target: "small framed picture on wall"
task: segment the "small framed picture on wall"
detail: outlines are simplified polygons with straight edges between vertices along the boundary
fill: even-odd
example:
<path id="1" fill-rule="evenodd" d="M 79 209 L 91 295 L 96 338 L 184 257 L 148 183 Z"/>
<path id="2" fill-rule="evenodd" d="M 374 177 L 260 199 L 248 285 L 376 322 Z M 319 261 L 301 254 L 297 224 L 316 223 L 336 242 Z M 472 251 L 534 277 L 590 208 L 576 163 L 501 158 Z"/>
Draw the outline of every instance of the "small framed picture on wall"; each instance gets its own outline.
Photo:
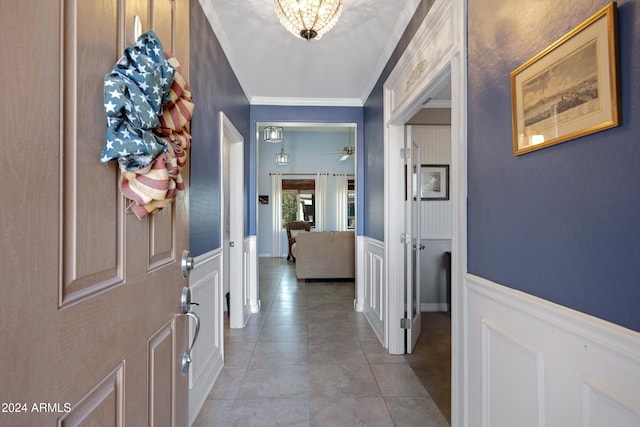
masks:
<path id="1" fill-rule="evenodd" d="M 449 165 L 444 165 L 433 164 L 429 165 L 421 165 L 420 178 L 420 194 L 421 200 L 449 200 Z"/>

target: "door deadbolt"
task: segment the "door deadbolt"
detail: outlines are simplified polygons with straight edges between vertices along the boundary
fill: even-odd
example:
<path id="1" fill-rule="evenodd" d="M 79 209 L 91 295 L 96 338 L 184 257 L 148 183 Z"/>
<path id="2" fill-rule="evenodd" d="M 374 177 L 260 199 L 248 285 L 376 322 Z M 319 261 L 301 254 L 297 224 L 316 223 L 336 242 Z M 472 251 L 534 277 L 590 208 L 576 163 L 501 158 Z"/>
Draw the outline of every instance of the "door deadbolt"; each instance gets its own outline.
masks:
<path id="1" fill-rule="evenodd" d="M 190 272 L 194 267 L 195 266 L 195 262 L 194 258 L 190 256 L 190 252 L 188 250 L 184 250 L 182 254 L 181 263 L 181 267 L 182 275 L 184 278 L 188 278 L 190 274 Z"/>

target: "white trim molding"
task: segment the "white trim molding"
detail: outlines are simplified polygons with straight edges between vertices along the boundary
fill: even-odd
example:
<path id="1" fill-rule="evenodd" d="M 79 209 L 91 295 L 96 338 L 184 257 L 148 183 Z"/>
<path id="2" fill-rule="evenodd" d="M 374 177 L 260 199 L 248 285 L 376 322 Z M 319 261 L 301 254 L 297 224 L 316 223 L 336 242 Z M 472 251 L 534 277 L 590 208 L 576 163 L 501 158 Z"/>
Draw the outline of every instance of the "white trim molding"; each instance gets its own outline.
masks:
<path id="1" fill-rule="evenodd" d="M 245 280 L 247 284 L 250 308 L 251 313 L 259 313 L 261 305 L 259 298 L 258 275 L 257 237 L 258 236 L 252 235 L 252 236 L 245 236 L 243 249 L 245 262 Z"/>
<path id="2" fill-rule="evenodd" d="M 482 426 L 507 425 L 530 426 L 640 426 L 640 334 L 602 320 L 472 275 L 466 275 L 465 280 L 465 292 L 469 311 L 466 326 L 464 359 L 468 362 L 467 395 L 469 420 L 482 420 Z"/>
<path id="3" fill-rule="evenodd" d="M 366 255 L 365 251 L 367 238 L 364 236 L 356 236 L 355 249 L 356 261 L 356 297 L 354 301 L 354 309 L 358 312 L 363 312 L 365 300 L 364 296 L 365 284 L 365 271 L 366 267 L 365 263 Z"/>
<path id="4" fill-rule="evenodd" d="M 362 100 L 357 98 L 296 98 L 274 97 L 267 97 L 255 96 L 250 99 L 250 105 L 262 105 L 285 106 L 311 106 L 356 107 L 362 107 L 363 105 Z"/>

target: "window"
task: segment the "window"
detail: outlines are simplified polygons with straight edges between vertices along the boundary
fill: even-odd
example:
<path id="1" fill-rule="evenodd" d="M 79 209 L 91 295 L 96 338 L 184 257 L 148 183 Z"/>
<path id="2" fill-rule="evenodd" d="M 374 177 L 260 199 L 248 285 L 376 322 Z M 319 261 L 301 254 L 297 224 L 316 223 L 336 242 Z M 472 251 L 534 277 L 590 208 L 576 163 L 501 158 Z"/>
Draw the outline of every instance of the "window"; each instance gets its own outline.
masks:
<path id="1" fill-rule="evenodd" d="M 310 223 L 313 228 L 315 225 L 315 179 L 282 179 L 282 213 L 283 227 L 287 222 L 294 221 L 305 221 Z"/>

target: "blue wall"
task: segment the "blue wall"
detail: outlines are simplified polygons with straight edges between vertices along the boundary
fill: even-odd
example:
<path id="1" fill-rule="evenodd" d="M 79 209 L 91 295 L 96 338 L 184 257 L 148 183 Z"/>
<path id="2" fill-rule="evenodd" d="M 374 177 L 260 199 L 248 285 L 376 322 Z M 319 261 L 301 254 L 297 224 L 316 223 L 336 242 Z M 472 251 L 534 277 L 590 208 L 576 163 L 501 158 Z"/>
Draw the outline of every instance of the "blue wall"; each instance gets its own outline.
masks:
<path id="1" fill-rule="evenodd" d="M 249 141 L 249 103 L 229 64 L 227 59 L 197 0 L 190 0 L 190 82 L 196 107 L 191 127 L 193 139 L 191 148 L 190 209 L 190 246 L 192 255 L 196 256 L 221 247 L 220 224 L 220 169 L 219 112 L 223 111 L 245 139 Z"/>
<path id="2" fill-rule="evenodd" d="M 435 0 L 422 0 L 407 27 L 368 98 L 364 106 L 364 132 L 365 136 L 364 153 L 364 180 L 366 184 L 364 199 L 364 222 L 365 226 L 364 235 L 384 242 L 384 127 L 383 104 L 383 85 L 433 4 Z"/>
<path id="3" fill-rule="evenodd" d="M 364 130 L 363 125 L 363 107 L 319 107 L 309 106 L 305 107 L 297 106 L 293 107 L 283 106 L 251 106 L 250 123 L 250 144 L 245 144 L 245 148 L 249 151 L 245 158 L 245 171 L 249 171 L 246 177 L 248 184 L 248 210 L 249 214 L 247 228 L 249 235 L 256 235 L 256 226 L 257 216 L 256 212 L 257 192 L 256 187 L 257 155 L 256 122 L 344 123 L 356 123 L 357 131 L 356 152 L 360 155 L 363 151 Z M 365 188 L 367 184 L 363 176 L 364 167 L 362 162 L 358 162 L 358 168 L 356 172 L 357 188 L 357 195 L 358 201 L 363 200 Z M 356 222 L 358 235 L 362 235 L 364 217 L 362 209 L 358 208 Z"/>
<path id="4" fill-rule="evenodd" d="M 197 0 L 190 0 L 191 36 L 191 65 L 190 76 L 196 109 L 192 123 L 193 144 L 191 154 L 190 219 L 190 243 L 192 255 L 196 256 L 221 246 L 220 226 L 220 186 L 219 169 L 218 112 L 223 110 L 245 138 L 245 180 L 247 184 L 246 215 L 245 231 L 247 235 L 256 235 L 256 138 L 256 122 L 278 121 L 295 122 L 331 122 L 358 123 L 357 153 L 365 158 L 359 162 L 357 173 L 359 205 L 357 223 L 357 233 L 384 240 L 384 209 L 382 85 L 435 0 L 422 0 L 364 107 L 306 107 L 250 106 Z"/>
<path id="5" fill-rule="evenodd" d="M 604 0 L 541 1 L 517 0 L 480 0 L 469 2 L 468 32 L 468 271 L 496 282 L 607 320 L 640 332 L 640 129 L 640 11 L 637 1 L 618 1 L 622 120 L 621 126 L 516 157 L 512 154 L 510 72 L 607 4 Z"/>

